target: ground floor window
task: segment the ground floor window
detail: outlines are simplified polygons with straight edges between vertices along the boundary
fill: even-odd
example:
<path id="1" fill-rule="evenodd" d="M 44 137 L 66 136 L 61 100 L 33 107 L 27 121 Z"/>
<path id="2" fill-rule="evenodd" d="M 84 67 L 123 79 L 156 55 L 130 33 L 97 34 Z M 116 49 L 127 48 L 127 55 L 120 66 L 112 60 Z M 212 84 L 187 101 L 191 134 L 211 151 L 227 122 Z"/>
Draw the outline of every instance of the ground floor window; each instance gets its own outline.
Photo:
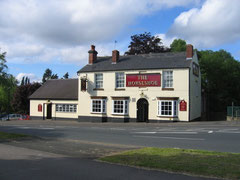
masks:
<path id="1" fill-rule="evenodd" d="M 158 103 L 158 115 L 161 116 L 173 116 L 171 117 L 177 116 L 177 101 L 175 100 L 159 100 Z"/>
<path id="2" fill-rule="evenodd" d="M 92 106 L 91 112 L 94 113 L 106 113 L 106 100 L 104 99 L 92 99 L 92 104 L 91 108 Z"/>
<path id="3" fill-rule="evenodd" d="M 128 114 L 128 100 L 113 100 L 113 114 L 117 114 L 124 115 Z"/>
<path id="4" fill-rule="evenodd" d="M 75 104 L 56 104 L 56 112 L 76 112 L 77 110 L 77 105 Z"/>

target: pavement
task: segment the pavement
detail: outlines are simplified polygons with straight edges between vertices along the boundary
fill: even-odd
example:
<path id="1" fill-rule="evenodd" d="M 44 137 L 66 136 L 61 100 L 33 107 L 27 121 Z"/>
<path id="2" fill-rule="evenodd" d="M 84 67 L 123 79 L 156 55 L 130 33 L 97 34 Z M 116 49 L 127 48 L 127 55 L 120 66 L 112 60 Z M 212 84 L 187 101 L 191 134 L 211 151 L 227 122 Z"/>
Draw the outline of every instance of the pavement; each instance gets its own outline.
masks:
<path id="1" fill-rule="evenodd" d="M 80 123 L 73 121 L 10 121 L 8 122 L 0 122 L 0 131 L 29 134 L 37 137 L 24 140 L 14 141 L 6 141 L 0 143 L 0 179 L 8 180 L 9 179 L 22 179 L 26 180 L 31 179 L 119 179 L 193 179 L 211 179 L 209 178 L 199 177 L 152 170 L 143 169 L 111 164 L 95 161 L 98 157 L 126 150 L 149 146 L 156 147 L 177 147 L 197 149 L 216 150 L 225 152 L 240 152 L 239 137 L 240 139 L 240 122 L 207 122 L 185 123 L 159 123 L 155 124 L 135 123 Z"/>

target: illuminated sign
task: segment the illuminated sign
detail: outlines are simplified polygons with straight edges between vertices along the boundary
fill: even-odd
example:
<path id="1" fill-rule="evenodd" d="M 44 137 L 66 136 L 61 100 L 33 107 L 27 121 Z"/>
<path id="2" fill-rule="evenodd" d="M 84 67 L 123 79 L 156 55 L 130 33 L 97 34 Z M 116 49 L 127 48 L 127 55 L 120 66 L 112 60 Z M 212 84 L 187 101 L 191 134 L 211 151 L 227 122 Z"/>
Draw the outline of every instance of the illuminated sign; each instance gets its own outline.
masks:
<path id="1" fill-rule="evenodd" d="M 126 87 L 148 87 L 161 86 L 161 74 L 159 73 L 155 73 L 157 74 L 127 74 L 126 77 Z"/>

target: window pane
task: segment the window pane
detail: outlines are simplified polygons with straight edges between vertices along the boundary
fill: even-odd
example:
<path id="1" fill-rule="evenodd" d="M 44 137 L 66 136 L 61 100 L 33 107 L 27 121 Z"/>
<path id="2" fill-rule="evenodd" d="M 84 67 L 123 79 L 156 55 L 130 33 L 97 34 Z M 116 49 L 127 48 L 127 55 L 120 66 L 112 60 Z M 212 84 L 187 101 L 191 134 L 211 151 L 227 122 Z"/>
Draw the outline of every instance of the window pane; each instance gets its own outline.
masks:
<path id="1" fill-rule="evenodd" d="M 95 78 L 96 88 L 102 88 L 103 86 L 103 74 L 95 74 Z"/>
<path id="2" fill-rule="evenodd" d="M 124 87 L 124 73 L 122 72 L 120 73 L 116 73 L 116 88 Z"/>
<path id="3" fill-rule="evenodd" d="M 169 88 L 173 87 L 173 71 L 163 71 L 163 88 Z"/>

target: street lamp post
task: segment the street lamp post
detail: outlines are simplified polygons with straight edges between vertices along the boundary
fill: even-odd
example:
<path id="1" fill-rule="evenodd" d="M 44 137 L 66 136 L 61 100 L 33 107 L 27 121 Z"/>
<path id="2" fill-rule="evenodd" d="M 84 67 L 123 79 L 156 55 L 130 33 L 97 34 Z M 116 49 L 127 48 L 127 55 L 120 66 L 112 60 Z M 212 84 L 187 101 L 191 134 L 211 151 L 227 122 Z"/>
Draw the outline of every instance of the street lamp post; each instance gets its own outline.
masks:
<path id="1" fill-rule="evenodd" d="M 7 112 L 8 110 L 7 114 L 8 112 L 8 116 L 7 120 L 9 120 L 9 116 L 10 108 L 10 89 L 12 88 L 8 87 L 7 89 L 8 91 L 8 105 Z"/>

